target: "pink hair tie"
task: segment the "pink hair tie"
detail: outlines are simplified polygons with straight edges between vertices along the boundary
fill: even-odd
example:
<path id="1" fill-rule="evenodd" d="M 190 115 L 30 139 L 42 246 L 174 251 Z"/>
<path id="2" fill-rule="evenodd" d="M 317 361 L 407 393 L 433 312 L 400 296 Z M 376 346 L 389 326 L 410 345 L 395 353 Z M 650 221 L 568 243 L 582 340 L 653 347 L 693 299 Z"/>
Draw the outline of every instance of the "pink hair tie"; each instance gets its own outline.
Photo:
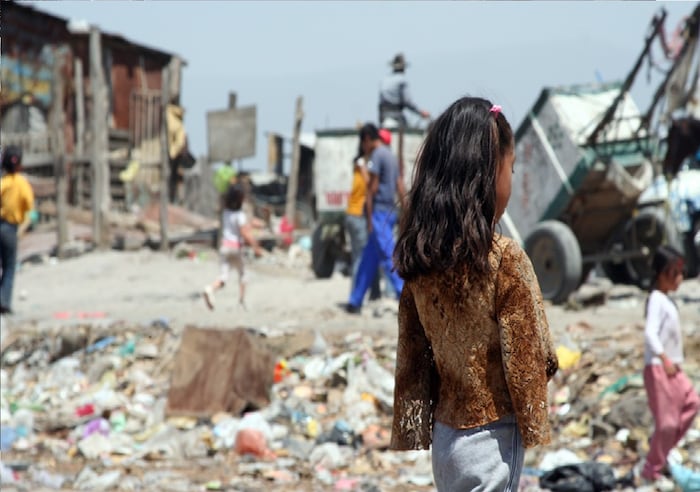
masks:
<path id="1" fill-rule="evenodd" d="M 502 108 L 500 105 L 495 105 L 495 104 L 490 108 L 489 112 L 492 113 L 494 113 L 495 117 L 496 115 L 497 117 L 500 112 L 501 114 Z"/>

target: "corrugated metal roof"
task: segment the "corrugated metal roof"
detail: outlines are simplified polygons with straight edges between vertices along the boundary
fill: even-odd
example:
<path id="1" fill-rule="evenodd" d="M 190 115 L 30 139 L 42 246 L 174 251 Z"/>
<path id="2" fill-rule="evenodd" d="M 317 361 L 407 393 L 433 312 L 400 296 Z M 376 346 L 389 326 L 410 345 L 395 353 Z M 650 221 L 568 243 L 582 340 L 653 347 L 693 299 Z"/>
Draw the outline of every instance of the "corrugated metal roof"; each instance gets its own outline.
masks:
<path id="1" fill-rule="evenodd" d="M 112 44 L 147 52 L 153 55 L 168 58 L 176 57 L 180 59 L 185 66 L 187 62 L 179 55 L 148 46 L 129 40 L 121 35 L 104 31 L 100 29 L 103 38 Z M 22 9 L 33 13 L 33 14 L 48 17 L 66 24 L 66 29 L 72 32 L 70 33 L 77 37 L 89 34 L 89 30 L 85 32 L 76 32 L 73 28 L 77 21 L 67 19 L 41 10 L 30 3 L 10 1 L 6 2 L 3 3 L 11 4 L 14 8 Z M 72 24 L 71 29 L 69 29 L 69 24 Z"/>

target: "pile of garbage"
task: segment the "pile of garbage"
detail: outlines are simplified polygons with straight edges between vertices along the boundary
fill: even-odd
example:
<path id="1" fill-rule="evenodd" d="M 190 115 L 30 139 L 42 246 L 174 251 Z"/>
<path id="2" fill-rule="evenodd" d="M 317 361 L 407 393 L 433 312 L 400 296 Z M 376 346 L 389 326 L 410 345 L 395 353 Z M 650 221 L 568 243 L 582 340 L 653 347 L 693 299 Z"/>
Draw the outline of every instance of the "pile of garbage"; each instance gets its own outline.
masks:
<path id="1" fill-rule="evenodd" d="M 288 333 L 261 328 L 207 329 L 188 327 L 177 333 L 161 319 L 143 326 L 92 323 L 48 329 L 31 327 L 6 334 L 2 344 L 0 379 L 0 466 L 2 490 L 150 490 L 173 491 L 220 490 L 305 490 L 434 491 L 429 451 L 395 452 L 388 450 L 392 413 L 396 338 L 367 333 L 321 334 L 322 330 Z M 534 491 L 564 469 L 585 483 L 594 474 L 620 490 L 635 490 L 631 477 L 647 451 L 652 424 L 642 387 L 642 325 L 628 324 L 603 334 L 587 323 L 575 323 L 555 335 L 561 369 L 550 384 L 554 441 L 549 446 L 528 451 L 519 490 Z M 700 418 L 675 452 L 672 471 L 679 490 L 689 492 L 700 468 Z M 700 326 L 687 332 L 686 354 L 700 354 Z M 700 361 L 691 355 L 685 368 L 694 383 L 700 382 Z"/>
<path id="2" fill-rule="evenodd" d="M 394 377 L 390 368 L 396 347 L 359 334 L 348 335 L 331 346 L 318 334 L 273 335 L 259 330 L 221 330 L 222 334 L 237 332 L 254 341 L 269 363 L 269 373 L 240 373 L 246 377 L 269 381 L 269 403 L 264 406 L 249 401 L 236 413 L 222 411 L 186 416 L 187 405 L 198 406 L 202 401 L 175 401 L 173 382 L 181 376 L 206 373 L 203 367 L 178 367 L 190 349 L 182 343 L 187 333 L 176 334 L 164 323 L 132 328 L 124 325 L 72 327 L 55 333 L 24 332 L 3 343 L 0 411 L 2 427 L 2 490 L 34 490 L 38 488 L 88 490 L 218 490 L 301 489 L 306 484 L 341 490 L 404 490 L 409 483 L 422 490 L 432 484 L 429 453 L 387 453 Z M 233 378 L 222 388 L 255 385 L 255 381 L 236 380 L 236 375 L 225 373 L 228 366 L 219 368 L 220 379 Z M 208 404 L 232 400 L 215 387 L 216 395 L 200 389 Z M 202 354 L 214 369 L 222 363 L 214 354 Z"/>

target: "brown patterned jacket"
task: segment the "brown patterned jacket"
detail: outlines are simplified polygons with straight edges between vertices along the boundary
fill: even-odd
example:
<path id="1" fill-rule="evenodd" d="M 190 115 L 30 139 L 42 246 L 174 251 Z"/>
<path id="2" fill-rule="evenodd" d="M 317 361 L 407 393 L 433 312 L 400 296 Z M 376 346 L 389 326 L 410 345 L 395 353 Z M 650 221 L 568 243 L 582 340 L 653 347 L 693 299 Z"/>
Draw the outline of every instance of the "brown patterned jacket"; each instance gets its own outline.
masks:
<path id="1" fill-rule="evenodd" d="M 489 258 L 492 273 L 480 282 L 470 280 L 465 266 L 461 271 L 442 272 L 419 277 L 405 283 L 399 304 L 399 332 L 395 378 L 394 409 L 391 448 L 397 450 L 430 448 L 434 419 L 454 428 L 467 429 L 487 424 L 508 415 L 515 415 L 526 448 L 550 442 L 550 425 L 548 417 L 547 384 L 558 368 L 538 283 L 530 260 L 517 243 L 503 236 L 496 236 Z"/>

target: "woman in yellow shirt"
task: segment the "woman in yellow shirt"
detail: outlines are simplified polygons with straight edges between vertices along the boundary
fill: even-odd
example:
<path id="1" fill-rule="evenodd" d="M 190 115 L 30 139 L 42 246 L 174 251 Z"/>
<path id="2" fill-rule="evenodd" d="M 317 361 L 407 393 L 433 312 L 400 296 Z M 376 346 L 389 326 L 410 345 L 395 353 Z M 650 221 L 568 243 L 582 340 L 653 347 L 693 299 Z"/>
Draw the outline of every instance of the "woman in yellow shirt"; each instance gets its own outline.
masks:
<path id="1" fill-rule="evenodd" d="M 351 290 L 354 288 L 358 266 L 364 248 L 368 240 L 367 221 L 364 208 L 369 177 L 366 165 L 369 156 L 363 155 L 361 144 L 358 153 L 353 162 L 353 176 L 352 185 L 345 214 L 345 227 L 350 238 L 352 269 L 352 277 Z M 371 286 L 370 293 L 370 300 L 375 300 L 381 297 L 379 281 L 379 275 L 377 275 Z"/>
<path id="2" fill-rule="evenodd" d="M 0 260 L 2 271 L 0 275 L 0 313 L 11 313 L 12 292 L 17 259 L 18 227 L 28 219 L 28 214 L 34 207 L 34 196 L 31 186 L 26 178 L 20 174 L 22 155 L 21 148 L 10 146 L 4 150 L 2 157 L 2 176 L 0 180 Z"/>

